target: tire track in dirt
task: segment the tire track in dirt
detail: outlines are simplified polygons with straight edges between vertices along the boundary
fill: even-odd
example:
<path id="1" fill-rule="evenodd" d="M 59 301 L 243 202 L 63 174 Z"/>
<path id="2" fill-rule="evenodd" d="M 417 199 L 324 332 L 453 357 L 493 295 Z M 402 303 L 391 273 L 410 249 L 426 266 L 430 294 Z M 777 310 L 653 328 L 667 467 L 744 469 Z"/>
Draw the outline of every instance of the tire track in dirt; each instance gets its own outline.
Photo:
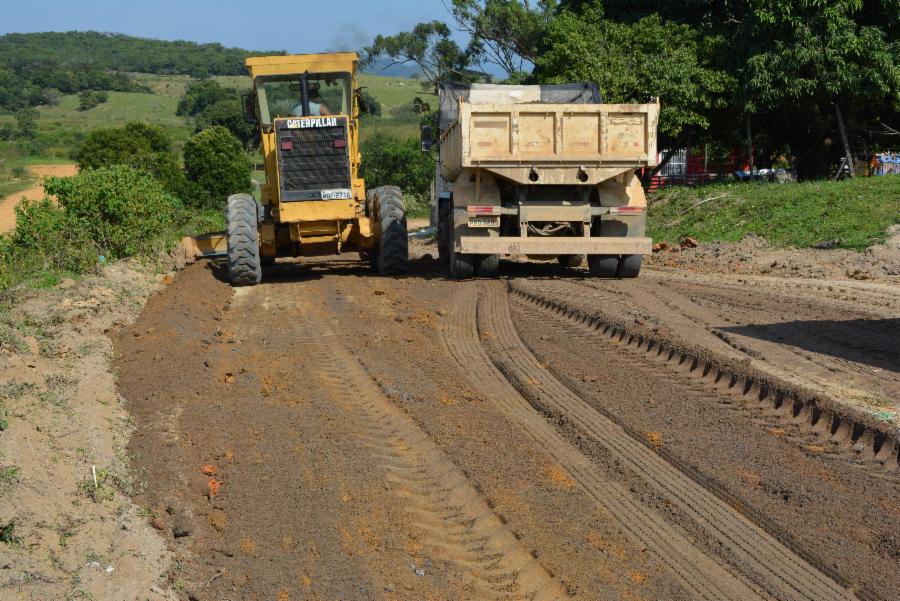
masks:
<path id="1" fill-rule="evenodd" d="M 483 332 L 492 332 L 495 337 L 488 340 L 494 352 L 490 354 L 499 367 L 534 404 L 569 421 L 604 447 L 615 459 L 672 502 L 715 542 L 746 576 L 777 598 L 796 600 L 855 599 L 853 595 L 703 487 L 670 464 L 640 441 L 634 439 L 619 425 L 595 409 L 556 379 L 533 355 L 520 339 L 510 316 L 506 290 L 496 286 L 486 288 L 479 303 L 479 326 Z"/>
<path id="2" fill-rule="evenodd" d="M 477 297 L 477 290 L 471 286 L 461 290 L 453 303 L 454 310 L 449 317 L 444 339 L 448 351 L 466 372 L 473 384 L 494 403 L 523 425 L 526 431 L 537 440 L 582 489 L 598 502 L 614 519 L 630 539 L 652 550 L 694 599 L 747 600 L 769 598 L 764 591 L 746 582 L 697 548 L 679 528 L 666 522 L 658 512 L 640 503 L 622 484 L 608 480 L 600 474 L 586 457 L 566 441 L 520 393 L 492 361 L 479 340 Z M 817 599 L 852 599 L 852 597 L 825 596 Z M 783 597 L 811 599 L 815 597 Z"/>
<path id="3" fill-rule="evenodd" d="M 360 430 L 360 439 L 380 462 L 397 494 L 405 500 L 412 524 L 422 533 L 422 544 L 432 548 L 437 556 L 458 566 L 461 573 L 471 578 L 470 588 L 474 599 L 527 599 L 537 601 L 570 599 L 561 587 L 531 555 L 524 549 L 459 470 L 412 419 L 392 404 L 355 358 L 341 346 L 339 339 L 321 318 L 309 317 L 311 307 L 306 306 L 301 311 L 297 305 L 291 315 L 293 326 L 306 333 L 306 356 L 315 363 L 320 375 L 319 385 L 345 408 Z"/>
<path id="4" fill-rule="evenodd" d="M 818 444 L 827 443 L 829 453 L 851 461 L 862 467 L 891 472 L 896 470 L 900 461 L 900 444 L 895 433 L 886 425 L 852 408 L 793 385 L 781 379 L 743 365 L 733 365 L 734 361 L 703 349 L 688 348 L 669 336 L 636 328 L 596 313 L 590 314 L 575 306 L 584 302 L 559 301 L 560 292 L 513 282 L 509 288 L 516 295 L 544 311 L 560 315 L 590 331 L 598 331 L 625 348 L 636 350 L 649 358 L 670 364 L 699 378 L 708 379 L 722 394 L 736 394 L 752 398 L 765 413 L 772 413 L 818 437 Z M 577 291 L 565 289 L 569 299 L 579 299 Z"/>

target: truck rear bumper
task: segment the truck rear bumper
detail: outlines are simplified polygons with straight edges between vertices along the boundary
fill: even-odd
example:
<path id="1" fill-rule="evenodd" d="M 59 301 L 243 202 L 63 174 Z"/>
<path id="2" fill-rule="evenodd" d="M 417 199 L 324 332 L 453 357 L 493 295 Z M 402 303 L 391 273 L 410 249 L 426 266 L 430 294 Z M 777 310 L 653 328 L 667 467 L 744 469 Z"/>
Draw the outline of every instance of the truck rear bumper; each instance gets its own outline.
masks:
<path id="1" fill-rule="evenodd" d="M 642 237 L 588 237 L 584 238 L 564 237 L 533 237 L 461 236 L 459 240 L 460 252 L 464 254 L 525 254 L 538 255 L 593 254 L 621 255 L 638 254 L 644 255 L 652 252 L 652 242 L 650 238 Z"/>

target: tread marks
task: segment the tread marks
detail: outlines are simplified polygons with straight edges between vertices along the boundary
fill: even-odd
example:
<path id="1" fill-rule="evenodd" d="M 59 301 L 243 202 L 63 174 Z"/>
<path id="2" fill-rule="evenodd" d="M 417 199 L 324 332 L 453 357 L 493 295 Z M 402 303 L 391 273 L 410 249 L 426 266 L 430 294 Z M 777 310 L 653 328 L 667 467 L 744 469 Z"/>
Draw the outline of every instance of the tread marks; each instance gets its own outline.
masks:
<path id="1" fill-rule="evenodd" d="M 709 536 L 742 565 L 746 576 L 776 598 L 796 600 L 842 600 L 855 599 L 853 595 L 703 487 L 631 436 L 617 424 L 596 410 L 555 378 L 531 353 L 520 339 L 510 314 L 507 294 L 496 286 L 485 291 L 479 306 L 479 324 L 491 329 L 497 346 L 492 358 L 517 381 L 525 396 L 539 399 L 551 409 L 561 414 L 607 449 L 613 457 L 666 497 L 675 501 L 686 514 Z"/>
<path id="2" fill-rule="evenodd" d="M 628 327 L 595 313 L 591 314 L 554 299 L 548 298 L 549 292 L 530 286 L 513 283 L 509 286 L 511 293 L 537 308 L 604 335 L 614 342 L 669 363 L 681 370 L 700 378 L 708 378 L 722 391 L 750 397 L 768 413 L 795 424 L 803 431 L 818 432 L 835 447 L 833 452 L 836 456 L 857 443 L 862 443 L 865 449 L 850 461 L 860 466 L 869 466 L 889 473 L 896 472 L 900 466 L 900 442 L 894 434 L 880 431 L 818 399 L 797 391 L 787 384 L 760 374 L 751 375 L 735 372 L 727 364 L 707 355 L 677 348 L 663 339 L 657 339 L 645 333 L 631 332 Z"/>
<path id="3" fill-rule="evenodd" d="M 692 599 L 750 601 L 768 596 L 747 584 L 695 547 L 679 529 L 667 523 L 658 512 L 642 504 L 621 484 L 606 480 L 583 454 L 568 443 L 553 427 L 519 392 L 494 364 L 482 346 L 476 326 L 481 312 L 490 309 L 477 301 L 476 287 L 460 288 L 442 337 L 448 352 L 469 375 L 472 384 L 492 402 L 520 424 L 557 463 L 571 475 L 578 486 L 594 499 L 612 516 L 628 537 L 639 545 L 652 549 L 658 558 L 678 580 Z"/>
<path id="4" fill-rule="evenodd" d="M 308 335 L 309 356 L 319 364 L 322 385 L 349 410 L 349 417 L 356 421 L 360 431 L 360 439 L 380 462 L 397 494 L 407 499 L 412 523 L 425 534 L 423 541 L 445 559 L 465 568 L 464 572 L 471 577 L 479 599 L 529 599 L 549 601 L 569 598 L 558 583 L 522 547 L 469 482 L 465 476 L 410 417 L 393 405 L 354 357 L 342 348 L 335 334 L 318 322 L 300 313 L 296 318 Z"/>

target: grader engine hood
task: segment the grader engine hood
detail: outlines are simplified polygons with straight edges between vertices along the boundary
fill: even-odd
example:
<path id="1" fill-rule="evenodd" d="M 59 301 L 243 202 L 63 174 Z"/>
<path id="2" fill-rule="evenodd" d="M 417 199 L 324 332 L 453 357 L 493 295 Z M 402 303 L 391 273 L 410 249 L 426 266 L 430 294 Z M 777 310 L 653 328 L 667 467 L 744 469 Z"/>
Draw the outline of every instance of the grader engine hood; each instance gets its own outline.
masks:
<path id="1" fill-rule="evenodd" d="M 279 174 L 280 198 L 282 202 L 352 199 L 351 166 L 347 116 L 322 116 L 278 119 L 274 122 L 277 162 Z"/>

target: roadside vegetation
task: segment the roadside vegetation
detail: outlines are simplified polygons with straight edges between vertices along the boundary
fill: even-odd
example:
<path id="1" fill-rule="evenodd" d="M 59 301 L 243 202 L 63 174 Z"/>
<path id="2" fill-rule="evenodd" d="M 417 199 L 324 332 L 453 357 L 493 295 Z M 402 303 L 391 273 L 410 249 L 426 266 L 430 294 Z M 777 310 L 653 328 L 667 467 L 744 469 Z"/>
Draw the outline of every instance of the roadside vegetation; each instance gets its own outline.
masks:
<path id="1" fill-rule="evenodd" d="M 900 176 L 849 179 L 837 182 L 821 181 L 792 184 L 739 183 L 667 188 L 649 198 L 648 232 L 653 239 L 677 242 L 688 236 L 704 242 L 717 240 L 735 241 L 752 232 L 778 247 L 810 248 L 818 244 L 828 247 L 861 250 L 884 241 L 889 227 L 900 222 Z"/>

